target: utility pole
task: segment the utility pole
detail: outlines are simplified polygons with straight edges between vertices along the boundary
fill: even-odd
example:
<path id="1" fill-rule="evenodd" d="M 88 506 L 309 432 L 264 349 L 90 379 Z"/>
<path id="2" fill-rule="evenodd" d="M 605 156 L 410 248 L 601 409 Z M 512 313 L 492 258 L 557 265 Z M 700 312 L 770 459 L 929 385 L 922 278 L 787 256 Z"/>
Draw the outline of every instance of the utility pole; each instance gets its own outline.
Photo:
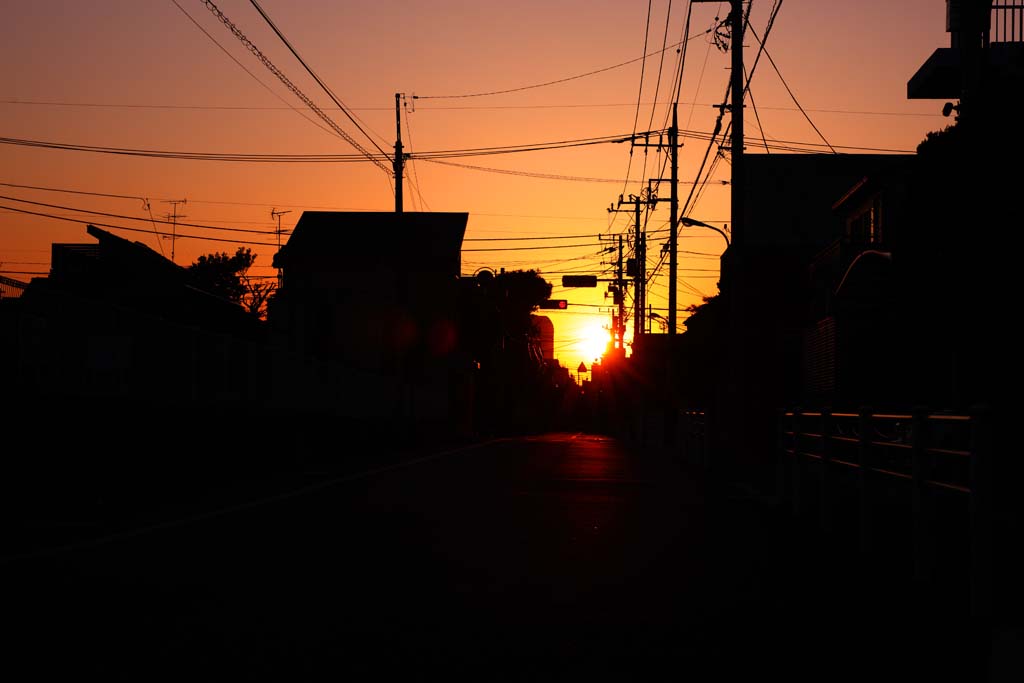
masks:
<path id="1" fill-rule="evenodd" d="M 677 103 L 673 101 L 672 125 L 668 131 L 671 156 L 670 203 L 670 235 L 669 248 L 670 252 L 669 275 L 669 315 L 668 334 L 672 335 L 676 334 L 677 284 L 678 260 L 678 242 L 677 238 L 678 228 L 678 209 L 679 205 L 678 190 L 678 138 Z"/>
<path id="2" fill-rule="evenodd" d="M 743 0 L 730 0 L 731 66 L 730 88 L 731 92 L 731 187 L 731 213 L 733 244 L 743 231 L 743 201 L 745 185 L 744 178 L 744 124 L 743 111 L 744 75 L 743 44 L 745 21 L 743 10 Z M 675 282 L 673 278 L 670 291 L 670 301 L 675 290 Z M 716 2 L 719 0 L 692 0 L 701 3 Z M 674 305 L 669 314 L 674 319 L 675 312 Z"/>
<path id="3" fill-rule="evenodd" d="M 646 307 L 646 235 L 641 229 L 640 201 L 636 201 L 635 210 L 635 222 L 634 271 L 633 275 L 634 279 L 634 341 L 638 340 L 644 333 L 643 314 Z"/>
<path id="4" fill-rule="evenodd" d="M 743 225 L 743 201 L 745 190 L 744 176 L 745 172 L 744 161 L 744 71 L 743 52 L 744 20 L 742 8 L 742 0 L 731 0 L 731 54 L 732 58 L 731 91 L 732 136 L 731 151 L 731 214 L 733 243 L 739 235 L 742 241 Z"/>
<path id="5" fill-rule="evenodd" d="M 613 347 L 624 351 L 624 326 L 623 321 L 624 315 L 624 292 L 623 265 L 623 236 L 618 234 L 617 245 L 618 254 L 615 277 L 603 281 L 609 282 L 605 299 L 610 291 L 613 297 L 613 304 L 617 307 L 612 313 L 612 326 Z M 616 247 L 612 246 L 603 250 L 604 253 L 616 251 Z M 615 209 L 609 208 L 610 213 Z M 604 235 L 598 238 L 603 239 Z"/>
<path id="6" fill-rule="evenodd" d="M 671 174 L 669 179 L 670 185 L 670 215 L 669 264 L 670 268 L 669 279 L 669 323 L 668 334 L 676 334 L 676 314 L 678 255 L 677 240 L 679 200 L 678 193 L 678 157 L 679 149 L 678 138 L 677 103 L 673 102 L 672 124 L 668 131 L 668 144 L 670 155 Z M 660 149 L 662 145 L 660 141 L 656 146 L 647 142 L 633 145 L 640 147 L 656 147 Z M 653 204 L 663 200 L 655 198 L 649 198 L 647 202 Z M 666 179 L 651 179 L 659 182 Z"/>
<path id="7" fill-rule="evenodd" d="M 401 122 L 400 113 L 401 93 L 395 93 L 396 134 L 396 141 L 394 147 L 393 171 L 395 179 L 395 213 L 403 213 L 403 172 L 404 162 L 403 147 L 401 137 Z"/>
<path id="8" fill-rule="evenodd" d="M 172 205 L 172 213 L 165 214 L 165 219 L 172 221 L 171 250 L 171 258 L 172 264 L 175 260 L 176 223 L 178 218 L 184 218 L 188 216 L 176 213 L 178 204 L 186 204 L 188 199 L 182 199 L 180 200 L 163 200 L 163 203 L 168 203 Z"/>
<path id="9" fill-rule="evenodd" d="M 632 275 L 634 282 L 634 342 L 644 333 L 643 322 L 646 305 L 646 240 L 641 225 L 641 205 L 653 203 L 631 194 L 626 201 L 620 195 L 618 204 L 619 208 L 624 204 L 632 204 L 633 208 L 629 210 L 634 214 L 635 229 L 634 236 L 634 264 L 631 268 L 627 265 L 627 276 Z M 608 208 L 609 213 L 624 211 L 613 205 Z"/>
<path id="10" fill-rule="evenodd" d="M 278 252 L 281 248 L 281 236 L 282 232 L 281 225 L 281 216 L 290 213 L 290 210 L 282 211 L 277 211 L 276 209 L 272 209 L 271 214 L 272 218 L 277 218 L 277 228 L 276 232 L 277 236 L 277 242 Z M 280 267 L 278 269 L 278 287 L 282 286 L 283 273 Z"/>
<path id="11" fill-rule="evenodd" d="M 623 237 L 620 233 L 618 240 L 617 290 L 616 294 L 618 305 L 618 314 L 615 332 L 618 340 L 618 348 L 625 353 L 624 334 L 625 327 L 624 322 L 624 300 L 625 282 L 623 276 Z"/>

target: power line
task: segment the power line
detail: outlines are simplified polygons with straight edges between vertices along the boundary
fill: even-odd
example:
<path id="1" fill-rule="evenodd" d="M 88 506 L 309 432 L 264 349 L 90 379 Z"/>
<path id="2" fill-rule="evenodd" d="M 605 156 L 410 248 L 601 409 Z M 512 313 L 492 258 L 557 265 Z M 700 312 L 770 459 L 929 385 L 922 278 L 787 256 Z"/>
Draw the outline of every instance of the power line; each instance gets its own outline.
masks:
<path id="1" fill-rule="evenodd" d="M 0 186 L 37 190 L 58 192 L 101 197 L 138 200 L 148 204 L 148 198 L 139 196 L 118 194 L 95 192 L 66 189 L 61 189 L 49 187 L 0 182 Z"/>
<path id="2" fill-rule="evenodd" d="M 482 248 L 462 249 L 463 252 L 503 251 L 543 250 L 550 249 L 576 248 L 585 247 L 594 247 L 594 242 L 581 243 L 566 245 L 549 245 L 541 246 L 519 247 L 489 248 Z"/>
<path id="3" fill-rule="evenodd" d="M 833 153 L 837 153 L 835 149 L 820 131 L 800 104 L 795 95 L 782 75 L 770 54 L 765 47 L 763 43 L 754 30 L 750 28 L 752 34 L 759 43 L 765 54 L 786 90 L 797 107 L 814 130 Z M 781 0 L 779 0 L 779 5 L 781 5 Z M 767 39 L 767 32 L 765 37 Z"/>
<path id="4" fill-rule="evenodd" d="M 421 96 L 413 95 L 413 99 L 448 99 L 471 98 L 503 94 L 544 87 L 582 78 L 623 67 L 659 54 L 659 51 L 647 53 L 645 48 L 645 54 L 640 57 L 625 61 L 617 64 L 576 75 L 554 80 L 536 84 L 501 90 L 463 94 L 447 95 L 431 95 Z M 682 42 L 666 47 L 661 52 L 678 47 Z M 694 36 L 704 35 L 705 32 Z"/>
<path id="5" fill-rule="evenodd" d="M 122 148 L 0 137 L 0 144 L 58 150 L 182 160 L 254 163 L 357 163 L 365 160 L 357 155 L 299 154 L 265 154 L 209 152 L 187 152 L 130 148 Z M 415 159 L 444 159 L 541 151 L 626 142 L 630 140 L 630 136 L 606 136 L 598 138 L 588 138 L 509 146 L 428 152 L 416 155 Z M 778 140 L 770 147 L 777 150 L 808 153 L 815 153 L 815 148 L 826 146 L 818 143 Z M 831 145 L 826 143 L 829 148 L 879 153 L 912 154 L 915 150 L 842 145 Z M 712 140 L 718 135 L 694 131 L 680 131 L 680 137 Z"/>
<path id="6" fill-rule="evenodd" d="M 411 170 L 414 190 L 419 199 L 421 207 L 429 207 L 426 203 L 422 195 L 421 188 L 418 177 L 416 165 L 410 160 L 409 166 Z M 406 136 L 409 142 L 408 147 L 411 151 L 413 145 L 411 138 L 411 127 L 409 117 L 409 108 L 403 93 L 403 113 L 405 114 L 406 128 Z"/>
<path id="7" fill-rule="evenodd" d="M 387 154 L 364 129 L 357 120 L 340 101 L 333 92 L 301 57 L 296 50 L 262 8 L 256 0 L 250 0 L 251 4 L 256 8 L 258 12 L 300 63 L 328 95 L 331 99 L 365 137 L 370 140 L 380 153 L 387 157 Z"/>
<path id="8" fill-rule="evenodd" d="M 670 23 L 672 7 L 672 0 L 669 0 L 667 7 L 664 35 L 663 36 L 663 46 L 659 62 L 658 75 L 656 80 L 655 89 L 653 100 L 656 102 L 658 98 L 664 63 L 664 53 L 666 49 L 667 39 Z M 653 128 L 653 124 L 656 107 L 652 105 L 648 128 L 649 129 Z M 644 147 L 644 153 L 645 159 L 643 175 L 646 176 L 646 164 L 648 147 Z"/>
<path id="9" fill-rule="evenodd" d="M 0 144 L 7 144 L 70 151 L 79 151 L 120 155 L 192 160 L 261 163 L 340 163 L 365 161 L 360 155 L 346 154 L 273 154 L 206 152 L 187 152 L 145 149 L 109 147 L 1 137 Z M 417 154 L 416 159 L 451 158 L 539 151 L 624 142 L 630 140 L 629 136 L 616 135 L 591 138 L 571 139 L 540 143 L 534 143 L 496 147 L 442 150 Z M 380 159 L 370 159 L 380 165 Z"/>
<path id="10" fill-rule="evenodd" d="M 602 178 L 533 172 L 529 171 L 478 166 L 434 159 L 424 159 L 424 161 L 470 170 L 500 174 L 543 179 L 579 182 L 608 183 L 616 184 L 634 182 L 642 182 L 642 180 L 633 181 L 620 179 Z"/>
<path id="11" fill-rule="evenodd" d="M 347 141 L 363 155 L 390 176 L 391 172 L 388 167 L 366 150 L 325 113 L 296 86 L 231 22 L 211 0 L 200 0 L 246 47 L 254 55 L 290 90 L 298 97 L 337 133 Z"/>
<path id="12" fill-rule="evenodd" d="M 91 225 L 132 232 L 142 232 L 150 234 L 148 230 L 73 218 L 5 206 L 0 206 L 0 208 L 23 214 L 32 215 L 81 224 Z M 199 240 L 252 245 L 274 247 L 274 243 L 269 243 L 239 240 L 234 240 L 192 235 L 182 235 L 178 234 L 177 239 L 195 239 Z M 170 233 L 156 233 L 159 235 L 170 236 Z"/>
<path id="13" fill-rule="evenodd" d="M 527 241 L 550 240 L 579 239 L 577 238 L 591 238 L 598 239 L 600 235 L 594 234 L 575 234 L 573 235 L 547 236 L 529 237 L 515 237 L 493 238 L 464 238 L 463 242 L 479 242 L 502 241 Z"/>
<path id="14" fill-rule="evenodd" d="M 254 74 L 225 48 L 175 0 L 171 0 L 185 16 L 224 53 L 258 83 L 262 86 L 293 111 L 309 122 L 328 133 L 334 134 L 312 119 L 311 119 L 298 108 L 288 104 L 287 101 Z"/>
<path id="15" fill-rule="evenodd" d="M 643 90 L 644 74 L 646 64 L 647 48 L 647 43 L 649 34 L 651 10 L 652 5 L 651 0 L 648 1 L 647 16 L 645 25 L 644 54 L 641 63 L 640 83 L 638 88 L 638 92 L 632 132 L 630 139 L 630 146 L 625 177 L 621 194 L 625 194 L 628 190 L 637 133 L 637 127 Z M 611 232 L 618 214 L 614 211 L 611 215 L 611 219 L 607 230 Z M 645 145 L 644 150 L 645 156 L 648 150 Z M 642 176 L 639 182 L 643 182 Z"/>
<path id="16" fill-rule="evenodd" d="M 265 207 L 278 206 L 312 210 L 353 211 L 373 211 L 348 207 L 316 205 L 305 205 L 294 202 L 268 201 L 264 202 L 244 202 L 213 200 L 190 199 L 190 204 L 204 204 Z M 0 186 L 12 187 L 52 192 L 77 194 L 116 198 L 135 199 L 149 202 L 148 198 L 134 195 L 100 192 L 83 191 L 74 189 L 0 182 Z M 501 217 L 521 218 L 543 220 L 581 220 L 592 221 L 592 217 L 578 216 L 536 215 L 477 213 L 473 213 L 474 216 Z M 477 228 L 478 231 L 488 231 L 499 230 L 498 228 Z M 580 234 L 575 237 L 589 237 L 594 235 L 588 234 Z M 517 234 L 521 234 L 525 231 L 516 230 Z M 156 200 L 167 199 L 158 196 Z M 547 235 L 547 232 L 539 234 Z"/>
<path id="17" fill-rule="evenodd" d="M 42 100 L 0 99 L 0 104 L 9 105 L 93 108 L 218 111 L 296 111 L 301 114 L 301 110 L 291 105 L 280 107 L 236 105 L 196 105 L 81 102 Z M 586 103 L 507 105 L 451 106 L 425 106 L 419 108 L 424 111 L 439 111 L 540 109 L 634 107 L 636 102 L 616 102 L 612 103 Z M 804 108 L 805 112 L 834 114 L 927 118 L 942 119 L 941 113 L 926 113 L 824 108 Z M 348 111 L 393 111 L 388 107 L 350 107 Z M 800 111 L 799 107 L 761 106 L 764 111 Z M 681 102 L 677 104 L 696 106 L 718 106 L 710 102 Z M 641 104 L 654 106 L 672 104 L 672 100 L 660 102 L 644 102 Z M 326 111 L 340 111 L 335 107 L 320 107 Z M 306 117 L 314 125 L 321 125 Z"/>
<path id="18" fill-rule="evenodd" d="M 173 221 L 130 216 L 68 206 L 32 201 L 10 196 L 0 195 L 0 199 L 50 208 L 67 210 L 87 214 L 137 221 L 147 221 L 170 225 Z M 266 235 L 275 233 L 272 231 L 252 230 L 179 222 L 173 222 L 179 226 L 221 231 Z M 180 200 L 161 200 L 170 203 L 182 201 Z"/>

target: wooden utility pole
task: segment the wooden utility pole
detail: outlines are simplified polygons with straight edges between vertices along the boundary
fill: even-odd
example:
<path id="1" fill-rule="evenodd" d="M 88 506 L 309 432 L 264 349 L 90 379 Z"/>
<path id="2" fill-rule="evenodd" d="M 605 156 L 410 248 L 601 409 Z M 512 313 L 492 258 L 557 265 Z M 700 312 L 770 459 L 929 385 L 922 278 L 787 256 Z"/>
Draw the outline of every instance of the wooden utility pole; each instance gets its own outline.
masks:
<path id="1" fill-rule="evenodd" d="M 634 342 L 644 333 L 643 321 L 646 305 L 645 287 L 646 283 L 646 242 L 641 223 L 641 205 L 650 202 L 631 194 L 627 200 L 619 196 L 618 207 L 624 204 L 632 204 L 633 208 L 629 210 L 634 216 L 635 225 L 634 244 L 634 263 L 632 275 L 634 282 Z M 613 205 L 608 208 L 609 213 L 627 211 Z M 624 288 L 625 284 L 620 282 L 620 287 Z M 620 316 L 624 313 L 620 309 Z"/>
<path id="2" fill-rule="evenodd" d="M 670 237 L 669 248 L 670 252 L 669 311 L 668 334 L 672 335 L 676 334 L 677 282 L 678 259 L 677 255 L 678 211 L 679 207 L 678 192 L 678 137 L 677 102 L 673 102 L 672 124 L 668 133 L 671 157 L 670 202 Z"/>
<path id="3" fill-rule="evenodd" d="M 623 237 L 620 233 L 618 237 L 618 253 L 616 295 L 618 306 L 618 315 L 615 327 L 615 332 L 618 342 L 618 348 L 624 352 L 625 348 L 624 337 L 624 333 L 625 329 L 624 320 L 625 305 L 624 300 L 625 284 L 623 268 Z"/>
<path id="4" fill-rule="evenodd" d="M 634 264 L 634 343 L 644 334 L 644 312 L 646 308 L 646 237 L 644 232 L 641 228 L 641 221 L 640 202 L 638 198 L 635 207 Z"/>
<path id="5" fill-rule="evenodd" d="M 732 242 L 735 243 L 738 238 L 742 239 L 743 225 L 743 200 L 745 191 L 744 138 L 744 69 L 743 54 L 744 18 L 742 8 L 742 0 L 731 0 L 731 54 L 732 58 L 731 89 L 732 138 L 731 147 L 731 202 Z"/>
<path id="6" fill-rule="evenodd" d="M 673 102 L 672 126 L 667 130 L 671 172 L 669 180 L 670 186 L 670 212 L 669 261 L 669 301 L 668 334 L 676 334 L 677 282 L 678 260 L 677 235 L 679 218 L 678 173 L 678 159 L 679 151 L 678 134 L 677 103 Z M 652 196 L 647 199 L 647 203 L 654 204 L 664 200 Z M 660 142 L 656 145 L 646 144 L 634 146 L 657 147 L 662 147 Z M 649 182 L 663 182 L 665 178 L 649 179 Z"/>
<path id="7" fill-rule="evenodd" d="M 745 169 L 744 164 L 744 76 L 743 43 L 745 27 L 745 18 L 743 10 L 743 0 L 730 0 L 730 13 L 728 18 L 730 26 L 731 41 L 730 48 L 731 53 L 730 108 L 732 118 L 731 127 L 731 201 L 732 243 L 736 243 L 737 236 L 741 235 L 743 228 L 743 201 L 745 185 L 744 178 Z M 692 0 L 701 3 L 716 2 L 719 0 Z M 670 314 L 674 315 L 674 308 Z"/>
<path id="8" fill-rule="evenodd" d="M 403 213 L 403 174 L 404 162 L 403 147 L 401 137 L 400 111 L 401 93 L 395 93 L 396 133 L 396 140 L 394 148 L 393 170 L 395 181 L 395 213 Z"/>

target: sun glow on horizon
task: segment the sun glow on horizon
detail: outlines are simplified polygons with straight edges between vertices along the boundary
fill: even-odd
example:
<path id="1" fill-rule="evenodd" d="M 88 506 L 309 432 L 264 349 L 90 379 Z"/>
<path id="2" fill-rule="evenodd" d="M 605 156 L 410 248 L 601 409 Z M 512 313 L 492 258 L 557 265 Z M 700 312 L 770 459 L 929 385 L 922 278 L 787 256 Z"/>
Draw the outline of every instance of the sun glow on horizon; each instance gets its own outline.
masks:
<path id="1" fill-rule="evenodd" d="M 595 360 L 603 356 L 611 339 L 610 333 L 605 323 L 599 322 L 593 322 L 581 328 L 575 346 L 585 362 L 589 365 Z"/>

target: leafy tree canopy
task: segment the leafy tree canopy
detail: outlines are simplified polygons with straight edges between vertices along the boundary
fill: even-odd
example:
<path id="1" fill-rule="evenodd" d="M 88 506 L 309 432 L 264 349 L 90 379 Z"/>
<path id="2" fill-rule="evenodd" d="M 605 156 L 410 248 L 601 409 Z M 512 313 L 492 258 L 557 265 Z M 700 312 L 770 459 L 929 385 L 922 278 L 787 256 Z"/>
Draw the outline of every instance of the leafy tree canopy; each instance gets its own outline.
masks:
<path id="1" fill-rule="evenodd" d="M 463 323 L 463 341 L 476 356 L 484 355 L 485 350 L 503 346 L 502 339 L 525 341 L 535 335 L 531 313 L 536 310 L 539 304 L 550 297 L 552 286 L 534 270 L 502 272 L 491 278 L 474 280 L 464 289 L 461 306 Z"/>
<path id="2" fill-rule="evenodd" d="M 267 300 L 271 297 L 276 289 L 276 282 L 255 280 L 247 276 L 247 272 L 257 258 L 248 247 L 239 247 L 233 256 L 223 252 L 200 256 L 187 270 L 189 281 L 193 286 L 241 305 L 251 314 L 261 318 L 265 316 Z"/>
<path id="3" fill-rule="evenodd" d="M 235 254 L 230 256 L 226 253 L 215 253 L 199 257 L 187 270 L 191 284 L 209 293 L 240 303 L 245 290 L 241 277 L 251 266 L 256 258 L 247 247 L 239 247 Z"/>

